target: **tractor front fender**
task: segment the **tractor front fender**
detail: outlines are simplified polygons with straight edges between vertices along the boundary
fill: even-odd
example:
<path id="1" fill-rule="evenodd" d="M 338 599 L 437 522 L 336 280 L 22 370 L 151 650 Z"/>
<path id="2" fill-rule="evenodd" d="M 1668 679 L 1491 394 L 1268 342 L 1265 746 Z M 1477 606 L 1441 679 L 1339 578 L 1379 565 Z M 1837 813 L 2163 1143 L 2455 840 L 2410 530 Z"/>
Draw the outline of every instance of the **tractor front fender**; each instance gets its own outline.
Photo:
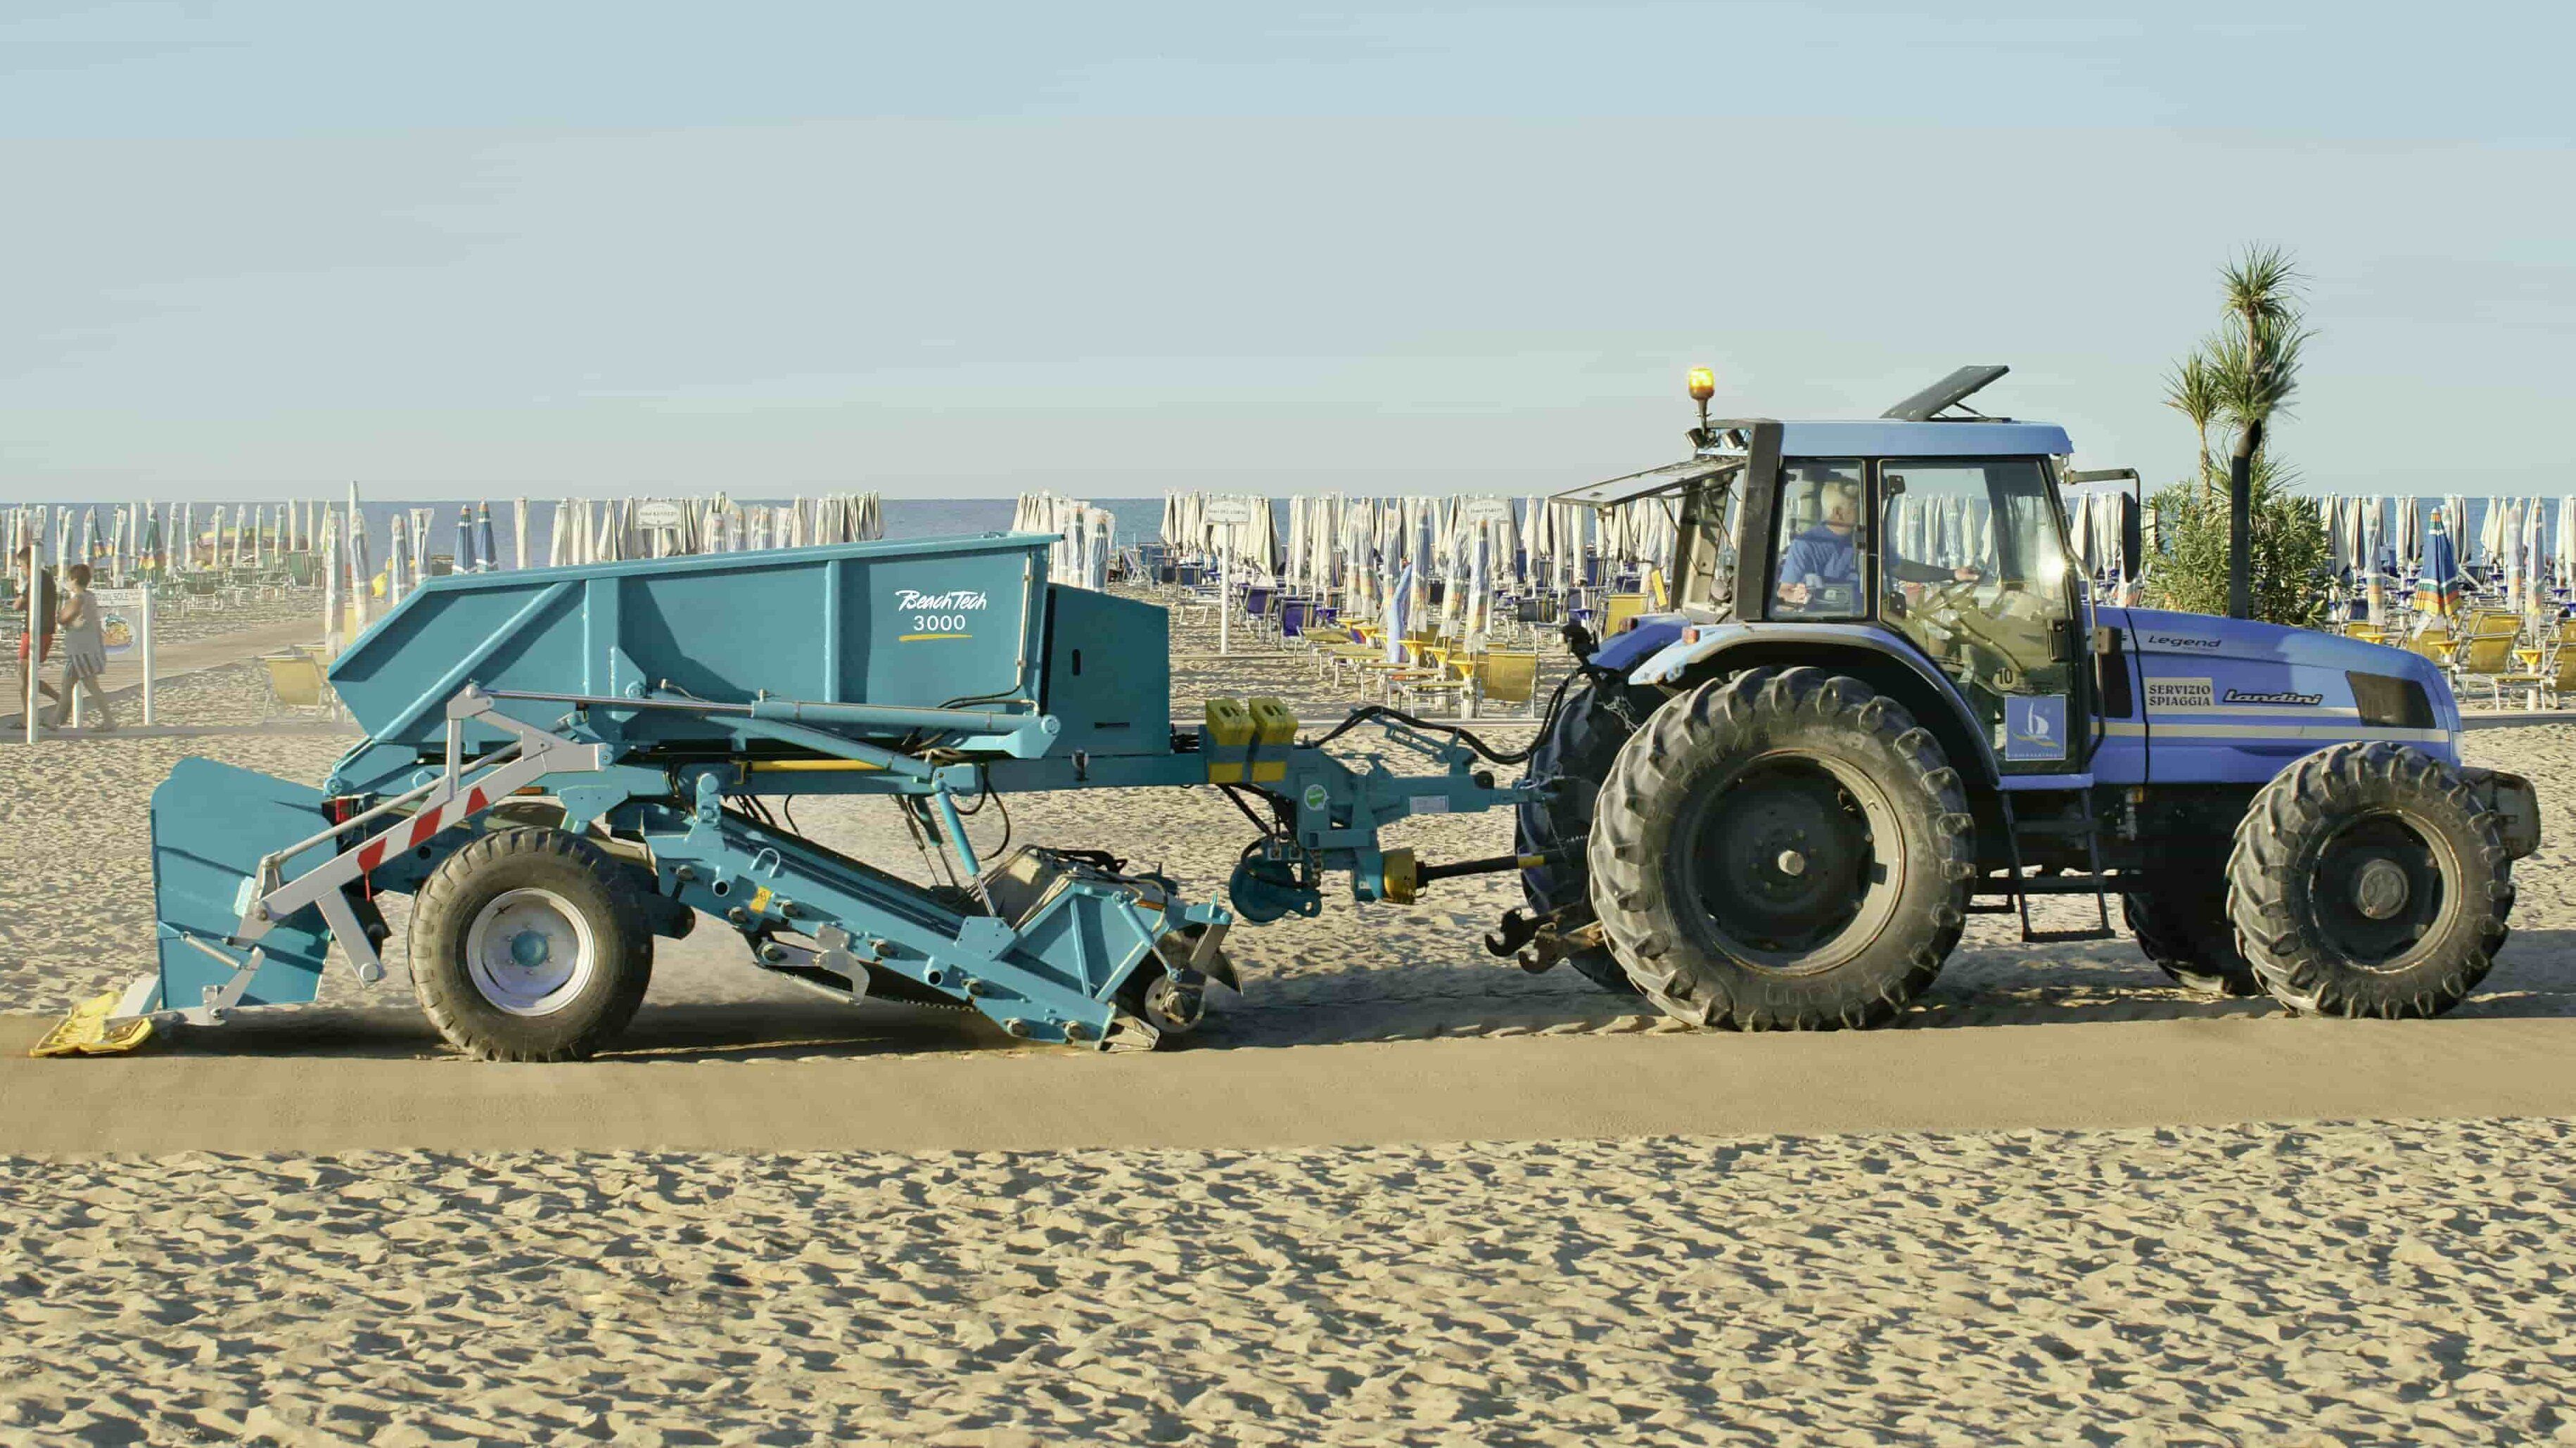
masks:
<path id="1" fill-rule="evenodd" d="M 1939 740 L 1953 765 L 1987 786 L 2001 776 L 1991 745 L 1953 682 L 1898 636 L 1868 625 L 1774 622 L 1755 625 L 1731 622 L 1684 627 L 1674 642 L 1643 659 L 1627 675 L 1633 685 L 1680 689 L 1717 675 L 1760 666 L 1813 666 L 1851 675 L 1901 702 Z"/>

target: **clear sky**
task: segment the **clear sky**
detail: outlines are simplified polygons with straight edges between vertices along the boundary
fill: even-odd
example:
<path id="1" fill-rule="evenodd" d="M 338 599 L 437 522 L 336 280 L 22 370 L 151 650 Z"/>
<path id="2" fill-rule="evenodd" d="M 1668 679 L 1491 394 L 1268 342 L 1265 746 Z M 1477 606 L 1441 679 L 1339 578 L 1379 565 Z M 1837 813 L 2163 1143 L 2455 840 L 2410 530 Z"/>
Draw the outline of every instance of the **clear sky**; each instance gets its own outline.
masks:
<path id="1" fill-rule="evenodd" d="M 1559 489 L 1678 456 L 1684 368 L 1716 367 L 1722 412 L 1866 416 L 1962 362 L 2013 365 L 1987 405 L 2068 425 L 2083 464 L 2182 475 L 2192 437 L 2159 402 L 2161 372 L 2216 321 L 2216 265 L 2248 240 L 2288 246 L 2310 274 L 2317 343 L 2279 450 L 2325 490 L 2561 493 L 2575 488 L 2559 427 L 2576 401 L 2576 4 L 2070 3 L 1373 6 L 510 3 L 75 5 L 13 0 L 0 19 L 0 497 L 275 496 L 361 484 L 379 497 L 878 487 L 890 495 L 1149 494 L 1173 487 L 1392 492 Z"/>

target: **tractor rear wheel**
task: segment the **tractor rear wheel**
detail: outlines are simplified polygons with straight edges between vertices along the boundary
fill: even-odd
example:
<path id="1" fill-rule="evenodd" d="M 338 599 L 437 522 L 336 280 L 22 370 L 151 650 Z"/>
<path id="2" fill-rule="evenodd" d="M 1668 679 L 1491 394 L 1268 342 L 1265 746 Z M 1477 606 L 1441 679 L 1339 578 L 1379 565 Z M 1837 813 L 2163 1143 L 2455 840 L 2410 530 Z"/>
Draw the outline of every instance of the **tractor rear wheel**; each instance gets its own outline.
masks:
<path id="1" fill-rule="evenodd" d="M 1532 913 L 1543 915 L 1589 900 L 1590 877 L 1582 843 L 1593 827 L 1596 794 L 1625 742 L 1665 699 L 1659 691 L 1595 678 L 1572 691 L 1533 750 L 1526 769 L 1528 779 L 1560 781 L 1554 791 L 1518 806 L 1516 813 L 1517 854 L 1545 854 L 1571 845 L 1573 857 L 1521 872 L 1524 894 Z M 1578 972 L 1612 994 L 1634 995 L 1636 988 L 1607 948 L 1570 952 L 1564 959 Z"/>
<path id="2" fill-rule="evenodd" d="M 442 862 L 416 896 L 408 942 L 414 987 L 431 1022 L 454 1047 L 482 1060 L 561 1061 L 587 1058 L 626 1027 L 643 999 L 652 968 L 651 918 L 624 865 L 584 839 L 556 829 L 521 827 L 487 833 Z"/>
<path id="3" fill-rule="evenodd" d="M 2237 830 L 2229 865 L 2229 912 L 2247 959 L 2274 997 L 2301 1013 L 2396 1019 L 2438 1016 L 2467 995 L 2487 974 L 2504 939 L 2514 891 L 2497 813 L 2483 804 L 2455 768 L 2422 751 L 2391 742 L 2341 744 L 2299 760 L 2260 791 Z"/>
<path id="4" fill-rule="evenodd" d="M 1959 938 L 1975 872 L 1972 817 L 1959 778 L 1936 741 L 1901 705 L 1853 679 L 1803 667 L 1754 670 L 1705 685 L 1665 706 L 1624 746 L 1601 789 L 1589 847 L 1594 906 L 1630 979 L 1667 1014 L 1701 1025 L 1757 1029 L 1863 1027 L 1890 1021 L 1932 980 Z"/>
<path id="5" fill-rule="evenodd" d="M 2228 913 L 2224 878 L 2202 883 L 2187 883 L 2164 877 L 2149 877 L 2149 891 L 2122 895 L 2124 920 L 2145 956 L 2187 993 L 2206 998 L 2252 998 L 2265 994 L 2264 986 L 2239 949 Z"/>

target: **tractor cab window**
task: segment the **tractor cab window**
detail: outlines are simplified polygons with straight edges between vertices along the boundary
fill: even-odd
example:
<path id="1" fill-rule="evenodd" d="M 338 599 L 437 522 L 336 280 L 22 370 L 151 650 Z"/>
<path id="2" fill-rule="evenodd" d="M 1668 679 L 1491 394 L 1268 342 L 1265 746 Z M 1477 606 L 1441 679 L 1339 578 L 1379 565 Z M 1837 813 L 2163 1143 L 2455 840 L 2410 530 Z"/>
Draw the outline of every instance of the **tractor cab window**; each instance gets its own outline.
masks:
<path id="1" fill-rule="evenodd" d="M 1858 619 L 1866 613 L 1860 565 L 1866 541 L 1862 527 L 1863 464 L 1857 459 L 1790 459 L 1782 463 L 1771 617 L 1785 619 Z"/>
<path id="2" fill-rule="evenodd" d="M 1883 555 L 1878 579 L 1881 618 L 1907 636 L 1955 680 L 2005 763 L 2045 767 L 2079 752 L 2069 740 L 2069 726 L 2082 722 L 2072 706 L 2074 667 L 2063 659 L 2073 619 L 2068 572 L 2048 473 L 2038 459 L 1944 459 L 1889 460 L 1881 464 Z"/>

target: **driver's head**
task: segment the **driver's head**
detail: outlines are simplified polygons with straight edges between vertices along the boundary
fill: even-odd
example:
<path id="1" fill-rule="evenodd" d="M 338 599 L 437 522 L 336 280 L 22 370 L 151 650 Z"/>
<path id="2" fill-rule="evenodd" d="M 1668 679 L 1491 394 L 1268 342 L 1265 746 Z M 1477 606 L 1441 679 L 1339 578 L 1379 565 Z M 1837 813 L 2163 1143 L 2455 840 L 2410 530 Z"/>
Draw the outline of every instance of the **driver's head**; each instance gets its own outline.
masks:
<path id="1" fill-rule="evenodd" d="M 1857 482 L 1837 477 L 1826 480 L 1820 490 L 1821 520 L 1825 526 L 1838 533 L 1850 531 L 1856 524 L 1859 502 L 1859 488 Z"/>

